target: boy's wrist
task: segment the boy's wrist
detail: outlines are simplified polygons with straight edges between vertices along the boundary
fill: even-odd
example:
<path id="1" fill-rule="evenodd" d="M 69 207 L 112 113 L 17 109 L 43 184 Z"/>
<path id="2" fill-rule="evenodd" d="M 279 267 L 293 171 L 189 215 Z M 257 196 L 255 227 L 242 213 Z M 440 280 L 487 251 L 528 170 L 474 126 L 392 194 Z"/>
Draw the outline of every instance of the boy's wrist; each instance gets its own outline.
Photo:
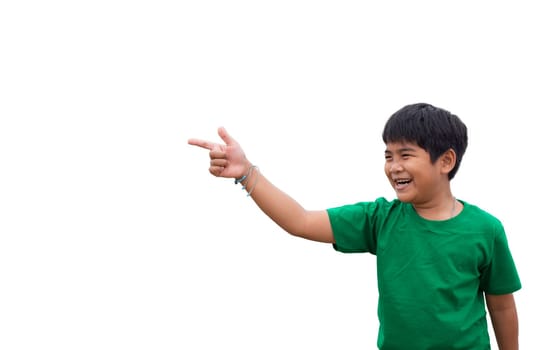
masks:
<path id="1" fill-rule="evenodd" d="M 252 193 L 258 181 L 259 175 L 259 170 L 257 166 L 249 163 L 249 167 L 246 173 L 240 177 L 235 179 L 234 183 L 241 185 L 243 190 L 247 191 L 247 196 L 251 196 Z"/>
<path id="2" fill-rule="evenodd" d="M 243 166 L 243 170 L 242 173 L 234 178 L 236 184 L 245 182 L 245 181 L 250 175 L 250 173 L 253 167 L 253 164 L 250 162 L 246 160 Z"/>

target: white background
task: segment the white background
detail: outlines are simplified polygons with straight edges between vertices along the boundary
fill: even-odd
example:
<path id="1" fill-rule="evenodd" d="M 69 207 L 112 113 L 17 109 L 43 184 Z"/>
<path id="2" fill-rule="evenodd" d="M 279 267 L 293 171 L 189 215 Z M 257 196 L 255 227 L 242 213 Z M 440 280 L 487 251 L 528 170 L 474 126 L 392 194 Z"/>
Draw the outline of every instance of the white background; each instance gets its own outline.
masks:
<path id="1" fill-rule="evenodd" d="M 311 210 L 394 195 L 383 175 L 383 144 L 380 136 L 385 120 L 405 103 L 428 102 L 458 114 L 469 127 L 470 146 L 452 186 L 456 196 L 492 212 L 503 221 L 524 288 L 517 294 L 522 349 L 546 348 L 545 327 L 541 317 L 547 312 L 545 260 L 546 175 L 545 132 L 547 86 L 546 15 L 538 1 L 387 1 L 374 5 L 358 1 L 2 1 L 0 13 L 0 349 L 373 349 L 377 336 L 375 259 L 369 254 L 347 255 L 335 252 L 330 246 L 290 237 L 266 218 L 231 180 L 209 176 L 207 151 L 186 145 L 188 137 L 217 140 L 216 127 L 224 125 L 268 178 Z"/>

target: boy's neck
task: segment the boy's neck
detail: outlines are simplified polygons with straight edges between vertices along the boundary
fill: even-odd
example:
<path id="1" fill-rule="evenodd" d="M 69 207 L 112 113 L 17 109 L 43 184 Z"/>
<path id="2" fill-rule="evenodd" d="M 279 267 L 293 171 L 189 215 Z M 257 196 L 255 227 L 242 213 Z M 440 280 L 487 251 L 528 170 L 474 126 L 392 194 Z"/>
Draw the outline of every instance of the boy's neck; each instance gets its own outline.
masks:
<path id="1" fill-rule="evenodd" d="M 440 221 L 444 220 L 448 220 L 458 215 L 462 211 L 463 205 L 450 193 L 439 200 L 432 201 L 427 203 L 416 204 L 412 204 L 417 214 L 425 219 L 430 220 Z"/>

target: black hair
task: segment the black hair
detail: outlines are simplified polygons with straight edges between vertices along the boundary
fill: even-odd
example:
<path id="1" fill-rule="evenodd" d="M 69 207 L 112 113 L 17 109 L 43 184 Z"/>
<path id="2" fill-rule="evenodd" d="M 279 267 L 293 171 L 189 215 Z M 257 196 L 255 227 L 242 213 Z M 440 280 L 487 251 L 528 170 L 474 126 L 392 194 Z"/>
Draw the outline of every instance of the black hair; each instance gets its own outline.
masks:
<path id="1" fill-rule="evenodd" d="M 426 103 L 417 103 L 405 106 L 393 114 L 386 123 L 383 132 L 382 137 L 385 144 L 391 142 L 411 142 L 416 144 L 428 152 L 433 163 L 445 152 L 450 149 L 454 150 L 456 154 L 456 162 L 454 168 L 448 173 L 449 181 L 455 176 L 467 147 L 468 141 L 466 125 L 455 115 L 446 110 L 431 105 Z"/>

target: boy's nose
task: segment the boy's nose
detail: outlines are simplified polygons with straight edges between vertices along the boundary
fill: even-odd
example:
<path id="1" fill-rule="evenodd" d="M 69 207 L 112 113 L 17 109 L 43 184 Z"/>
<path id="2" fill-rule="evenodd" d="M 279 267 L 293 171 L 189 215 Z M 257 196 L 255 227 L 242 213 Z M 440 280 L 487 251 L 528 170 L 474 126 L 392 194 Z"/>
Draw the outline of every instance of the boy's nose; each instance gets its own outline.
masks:
<path id="1" fill-rule="evenodd" d="M 402 166 L 398 163 L 400 162 L 392 162 L 392 163 L 389 168 L 390 172 L 399 172 L 403 170 Z"/>

